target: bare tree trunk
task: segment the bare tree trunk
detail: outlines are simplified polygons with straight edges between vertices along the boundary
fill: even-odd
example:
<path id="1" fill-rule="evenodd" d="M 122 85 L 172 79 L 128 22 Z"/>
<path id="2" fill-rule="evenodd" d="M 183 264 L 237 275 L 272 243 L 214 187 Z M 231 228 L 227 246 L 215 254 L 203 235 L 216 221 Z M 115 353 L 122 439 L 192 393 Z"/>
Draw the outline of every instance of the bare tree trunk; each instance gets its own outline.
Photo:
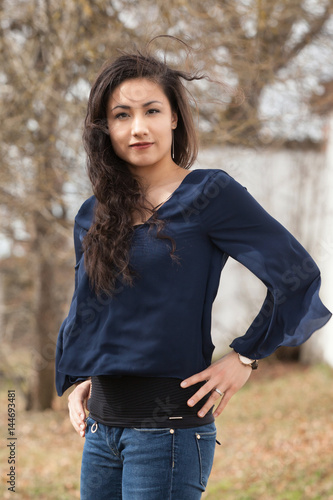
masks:
<path id="1" fill-rule="evenodd" d="M 43 410 L 51 407 L 53 398 L 54 376 L 55 338 L 55 333 L 54 328 L 57 323 L 54 270 L 54 257 L 52 253 L 48 252 L 47 237 L 48 230 L 46 221 L 37 213 L 35 222 L 36 232 L 34 255 L 35 292 L 34 296 L 35 302 L 35 344 L 32 349 L 33 359 L 33 368 L 34 372 L 30 396 L 30 409 Z"/>

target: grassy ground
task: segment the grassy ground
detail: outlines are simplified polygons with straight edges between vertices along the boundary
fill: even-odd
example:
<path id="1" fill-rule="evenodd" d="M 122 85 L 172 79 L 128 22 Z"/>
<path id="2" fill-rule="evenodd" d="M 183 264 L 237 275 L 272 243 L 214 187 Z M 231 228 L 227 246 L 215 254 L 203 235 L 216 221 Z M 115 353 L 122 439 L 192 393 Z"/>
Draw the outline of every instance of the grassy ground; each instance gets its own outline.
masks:
<path id="1" fill-rule="evenodd" d="M 307 368 L 293 364 L 269 364 L 261 363 L 260 370 L 254 372 L 247 386 L 235 396 L 217 422 L 218 436 L 221 446 L 217 446 L 215 460 L 208 489 L 203 498 L 209 500 L 333 500 L 333 425 L 332 370 L 325 366 Z M 79 498 L 79 484 L 80 460 L 83 442 L 71 428 L 67 414 L 65 397 L 56 411 L 48 411 L 41 413 L 25 412 L 17 391 L 17 464 L 16 499 L 66 500 Z M 6 442 L 7 434 L 7 413 L 1 411 L 1 430 L 0 469 L 1 473 L 0 498 L 15 498 L 8 492 L 5 478 L 8 471 Z M 7 408 L 6 391 L 12 387 L 3 385 L 0 402 L 2 408 Z"/>

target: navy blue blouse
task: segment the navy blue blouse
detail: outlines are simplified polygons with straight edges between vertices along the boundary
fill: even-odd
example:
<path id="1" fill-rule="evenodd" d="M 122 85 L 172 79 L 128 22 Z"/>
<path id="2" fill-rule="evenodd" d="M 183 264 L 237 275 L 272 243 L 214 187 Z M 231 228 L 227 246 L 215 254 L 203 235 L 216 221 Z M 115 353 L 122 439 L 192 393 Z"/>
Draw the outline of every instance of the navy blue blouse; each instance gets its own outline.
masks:
<path id="1" fill-rule="evenodd" d="M 295 346 L 301 344 L 328 321 L 331 315 L 319 298 L 320 274 L 318 267 L 308 253 L 292 235 L 263 209 L 245 189 L 224 171 L 216 169 L 198 169 L 190 172 L 171 196 L 158 210 L 158 217 L 167 221 L 164 232 L 174 239 L 179 262 L 170 258 L 170 240 L 155 238 L 156 229 L 144 224 L 134 228 L 130 254 L 130 263 L 139 274 L 133 287 L 125 286 L 119 281 L 115 295 L 111 299 L 108 295 L 97 296 L 90 287 L 84 266 L 82 241 L 92 222 L 95 196 L 84 202 L 75 219 L 74 238 L 76 256 L 75 289 L 68 316 L 61 325 L 57 343 L 56 362 L 56 385 L 59 396 L 74 382 L 90 376 L 103 375 L 121 375 L 186 378 L 210 365 L 214 346 L 211 339 L 211 309 L 218 289 L 221 272 L 229 256 L 240 262 L 255 274 L 267 287 L 267 296 L 260 311 L 244 335 L 233 340 L 231 347 L 241 354 L 253 359 L 267 357 L 280 346 Z"/>

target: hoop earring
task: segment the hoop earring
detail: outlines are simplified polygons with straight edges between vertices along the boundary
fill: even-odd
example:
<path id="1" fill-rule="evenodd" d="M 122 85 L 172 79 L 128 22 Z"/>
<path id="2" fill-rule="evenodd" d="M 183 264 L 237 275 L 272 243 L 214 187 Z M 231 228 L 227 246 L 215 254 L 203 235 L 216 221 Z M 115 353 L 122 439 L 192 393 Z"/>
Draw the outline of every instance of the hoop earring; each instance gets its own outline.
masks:
<path id="1" fill-rule="evenodd" d="M 174 155 L 175 157 L 174 152 L 174 130 L 172 130 L 172 152 L 171 156 L 172 154 L 172 159 L 174 159 Z"/>

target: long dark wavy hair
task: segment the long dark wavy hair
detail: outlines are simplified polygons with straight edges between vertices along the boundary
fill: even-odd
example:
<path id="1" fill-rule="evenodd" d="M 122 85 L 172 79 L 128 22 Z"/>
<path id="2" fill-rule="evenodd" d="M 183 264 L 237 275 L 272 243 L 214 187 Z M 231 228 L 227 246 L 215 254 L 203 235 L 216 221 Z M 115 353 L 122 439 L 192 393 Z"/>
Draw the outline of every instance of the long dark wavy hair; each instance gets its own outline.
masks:
<path id="1" fill-rule="evenodd" d="M 143 190 L 138 181 L 131 173 L 126 163 L 116 155 L 111 144 L 107 122 L 107 107 L 108 101 L 114 90 L 127 79 L 144 78 L 160 85 L 168 99 L 172 110 L 177 113 L 178 119 L 177 127 L 174 131 L 174 160 L 181 168 L 188 169 L 195 161 L 198 149 L 197 139 L 188 92 L 182 82 L 203 79 L 203 75 L 173 69 L 163 61 L 152 55 L 149 43 L 144 49 L 129 53 L 123 53 L 115 59 L 105 63 L 92 86 L 89 98 L 86 118 L 84 124 L 83 141 L 87 156 L 88 173 L 97 202 L 95 206 L 94 221 L 84 239 L 85 268 L 91 285 L 97 294 L 105 293 L 112 296 L 117 286 L 117 280 L 121 279 L 123 284 L 132 285 L 136 274 L 129 264 L 129 252 L 133 228 L 132 213 L 137 212 L 143 217 L 148 214 L 152 214 L 148 221 L 149 225 L 157 227 L 156 236 L 170 240 L 171 244 L 170 257 L 176 259 L 174 240 L 161 233 L 165 223 L 158 219 L 156 210 L 148 203 Z"/>

